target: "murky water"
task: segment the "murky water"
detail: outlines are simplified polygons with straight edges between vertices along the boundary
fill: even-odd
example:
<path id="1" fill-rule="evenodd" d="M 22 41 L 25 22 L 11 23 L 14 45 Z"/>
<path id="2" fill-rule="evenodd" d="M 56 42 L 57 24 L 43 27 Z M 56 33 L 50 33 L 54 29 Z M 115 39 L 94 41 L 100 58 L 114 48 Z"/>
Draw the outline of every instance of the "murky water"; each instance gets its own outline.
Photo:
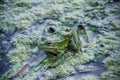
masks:
<path id="1" fill-rule="evenodd" d="M 0 30 L 0 76 L 2 76 L 2 74 L 3 74 L 9 70 L 10 66 L 9 60 L 7 56 L 5 55 L 9 53 L 7 52 L 12 49 L 14 47 L 11 41 L 11 37 L 13 36 L 15 32 L 7 32 Z"/>

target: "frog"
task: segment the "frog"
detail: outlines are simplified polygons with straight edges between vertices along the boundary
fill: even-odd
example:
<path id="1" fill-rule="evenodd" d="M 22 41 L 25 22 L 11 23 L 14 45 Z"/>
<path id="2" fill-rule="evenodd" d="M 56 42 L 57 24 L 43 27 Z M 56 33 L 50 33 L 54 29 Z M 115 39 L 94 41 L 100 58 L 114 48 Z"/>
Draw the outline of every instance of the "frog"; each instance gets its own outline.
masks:
<path id="1" fill-rule="evenodd" d="M 46 29 L 44 33 L 45 33 L 44 35 L 39 37 L 38 44 L 38 48 L 42 50 L 49 51 L 47 52 L 52 52 L 52 53 L 57 55 L 61 54 L 65 54 L 66 52 L 71 51 L 75 54 L 78 53 L 82 53 L 82 43 L 80 39 L 81 33 L 82 32 L 84 32 L 88 40 L 88 37 L 85 31 L 85 29 L 82 25 L 78 25 L 72 28 L 65 26 L 62 27 L 62 26 L 57 27 L 51 26 Z"/>
<path id="2" fill-rule="evenodd" d="M 51 52 L 55 54 L 57 54 L 64 50 L 65 50 L 65 49 L 68 45 L 70 41 L 71 36 L 71 32 L 69 28 L 67 31 L 67 29 L 63 31 L 51 31 L 55 29 L 56 28 L 50 27 L 46 30 L 45 34 L 46 33 L 44 36 L 40 37 L 38 45 L 38 48 L 44 50 Z"/>

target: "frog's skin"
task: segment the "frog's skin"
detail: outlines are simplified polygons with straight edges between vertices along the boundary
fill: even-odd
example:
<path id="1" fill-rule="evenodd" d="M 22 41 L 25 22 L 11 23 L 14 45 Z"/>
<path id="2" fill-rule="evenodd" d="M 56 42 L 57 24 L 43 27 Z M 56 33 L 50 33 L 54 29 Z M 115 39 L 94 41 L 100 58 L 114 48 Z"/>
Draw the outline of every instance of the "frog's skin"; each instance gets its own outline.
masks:
<path id="1" fill-rule="evenodd" d="M 73 53 L 81 53 L 82 49 L 81 51 L 81 45 L 80 34 L 79 34 L 80 32 L 79 27 L 74 28 L 76 29 L 71 29 L 68 27 L 56 27 L 58 28 L 54 27 L 49 27 L 49 28 L 45 30 L 43 37 L 40 37 L 38 40 L 38 47 L 39 49 L 54 53 L 55 54 L 58 56 L 51 56 L 51 54 L 48 54 L 47 58 L 46 59 L 47 63 L 49 63 L 49 66 L 53 67 L 56 66 L 61 63 L 63 62 L 65 62 L 61 59 L 65 57 L 63 55 L 68 53 L 68 55 L 71 50 Z"/>
<path id="2" fill-rule="evenodd" d="M 52 52 L 56 54 L 58 54 L 62 52 L 63 54 L 64 52 L 64 51 L 68 50 L 68 46 L 70 49 L 70 50 L 75 52 L 76 53 L 81 53 L 82 51 L 81 46 L 82 46 L 80 38 L 80 27 L 78 26 L 73 29 L 68 28 L 70 27 L 61 27 L 56 29 L 55 27 L 49 27 L 46 31 L 44 35 L 44 37 L 40 37 L 39 41 L 38 42 L 38 48 L 46 51 Z"/>
<path id="3" fill-rule="evenodd" d="M 64 50 L 65 50 L 65 49 L 68 45 L 70 42 L 71 35 L 71 31 L 70 30 L 66 31 L 68 30 L 64 31 L 66 30 L 62 31 L 64 32 L 60 31 L 62 32 L 58 31 L 52 32 L 52 34 L 48 32 L 50 29 L 54 29 L 50 27 L 48 31 L 47 29 L 46 33 L 45 31 L 46 35 L 43 35 L 45 36 L 40 38 L 38 47 L 43 50 L 52 52 L 56 54 Z"/>

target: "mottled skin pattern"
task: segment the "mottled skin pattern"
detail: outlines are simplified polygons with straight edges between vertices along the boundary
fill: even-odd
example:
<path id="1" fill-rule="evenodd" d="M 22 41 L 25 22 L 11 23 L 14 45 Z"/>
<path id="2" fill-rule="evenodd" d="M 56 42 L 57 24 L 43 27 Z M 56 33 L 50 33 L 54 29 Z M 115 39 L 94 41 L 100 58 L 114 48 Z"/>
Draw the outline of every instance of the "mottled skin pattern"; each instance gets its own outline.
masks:
<path id="1" fill-rule="evenodd" d="M 78 27 L 73 28 L 75 29 L 71 29 L 68 27 L 65 28 L 61 27 L 60 29 L 56 30 L 54 29 L 57 29 L 53 27 L 49 27 L 46 31 L 44 37 L 40 37 L 39 41 L 38 42 L 38 48 L 46 51 L 52 52 L 56 54 L 58 54 L 62 52 L 63 53 L 65 52 L 63 51 L 70 50 L 75 52 L 73 53 L 81 53 L 82 51 L 81 47 L 82 43 L 81 45 L 80 34 L 80 27 L 76 26 Z"/>

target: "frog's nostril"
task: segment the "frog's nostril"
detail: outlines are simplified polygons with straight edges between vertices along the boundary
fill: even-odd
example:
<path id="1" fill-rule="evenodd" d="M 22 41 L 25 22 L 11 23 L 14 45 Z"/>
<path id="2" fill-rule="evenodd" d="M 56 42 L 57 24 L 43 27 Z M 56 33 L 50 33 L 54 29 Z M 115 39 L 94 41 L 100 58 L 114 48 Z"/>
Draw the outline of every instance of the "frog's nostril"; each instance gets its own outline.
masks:
<path id="1" fill-rule="evenodd" d="M 51 33 L 54 33 L 56 31 L 53 27 L 49 27 L 48 31 Z"/>

